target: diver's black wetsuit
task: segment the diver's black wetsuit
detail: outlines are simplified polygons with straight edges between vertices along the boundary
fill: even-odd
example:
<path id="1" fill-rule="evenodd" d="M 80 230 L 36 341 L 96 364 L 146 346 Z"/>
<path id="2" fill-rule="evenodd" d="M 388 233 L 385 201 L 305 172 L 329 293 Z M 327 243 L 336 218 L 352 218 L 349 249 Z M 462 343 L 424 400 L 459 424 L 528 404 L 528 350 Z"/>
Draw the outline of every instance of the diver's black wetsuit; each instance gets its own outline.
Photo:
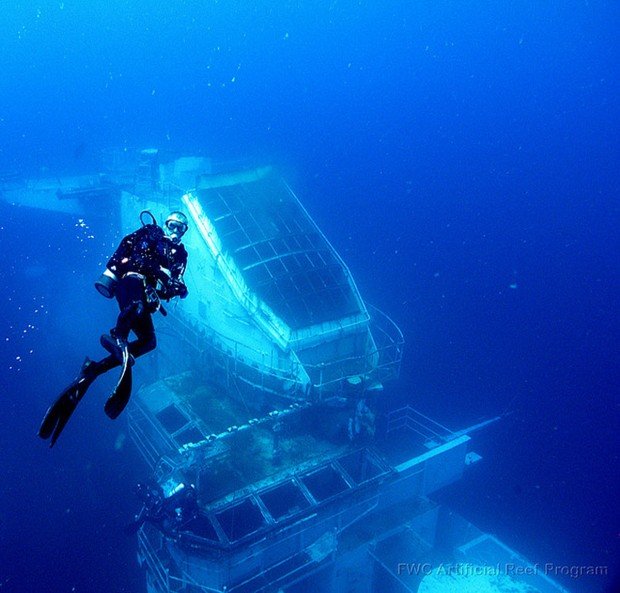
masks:
<path id="1" fill-rule="evenodd" d="M 156 347 L 156 338 L 151 314 L 157 309 L 158 297 L 167 300 L 176 296 L 186 298 L 188 290 L 182 280 L 187 261 L 187 252 L 181 243 L 175 243 L 166 236 L 161 228 L 154 224 L 149 224 L 126 236 L 106 265 L 119 279 L 115 294 L 120 310 L 116 325 L 112 332 L 113 337 L 126 341 L 132 330 L 138 338 L 129 343 L 129 353 L 136 358 L 151 351 Z M 120 364 L 115 356 L 109 356 L 96 364 L 99 375 Z"/>

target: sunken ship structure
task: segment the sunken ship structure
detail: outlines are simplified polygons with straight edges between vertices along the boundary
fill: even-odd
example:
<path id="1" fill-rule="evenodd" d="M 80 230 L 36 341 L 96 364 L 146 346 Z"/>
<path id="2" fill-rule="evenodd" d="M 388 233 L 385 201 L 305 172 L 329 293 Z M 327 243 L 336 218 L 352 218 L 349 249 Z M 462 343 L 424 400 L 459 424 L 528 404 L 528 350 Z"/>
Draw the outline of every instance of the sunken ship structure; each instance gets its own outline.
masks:
<path id="1" fill-rule="evenodd" d="M 278 171 L 272 167 L 224 166 L 203 157 L 166 158 L 158 149 L 109 151 L 97 175 L 30 182 L 14 175 L 0 176 L 0 196 L 13 204 L 58 210 L 73 216 L 87 216 L 95 204 L 114 204 L 120 233 L 133 231 L 142 211 L 148 211 L 161 223 L 170 210 L 183 210 L 191 221 L 184 242 L 191 257 L 185 279 L 191 297 L 169 307 L 168 316 L 157 320 L 159 349 L 139 366 L 135 392 L 126 413 L 129 432 L 164 500 L 191 486 L 196 498 L 191 514 L 181 504 L 139 524 L 136 556 L 145 570 L 147 593 L 406 593 L 489 592 L 555 593 L 565 590 L 493 535 L 483 532 L 434 500 L 433 493 L 458 481 L 479 456 L 471 450 L 473 428 L 453 431 L 410 406 L 391 409 L 383 386 L 398 379 L 405 341 L 397 325 L 384 313 L 366 302 L 347 266 Z M 508 566 L 520 567 L 519 575 L 509 573 Z"/>

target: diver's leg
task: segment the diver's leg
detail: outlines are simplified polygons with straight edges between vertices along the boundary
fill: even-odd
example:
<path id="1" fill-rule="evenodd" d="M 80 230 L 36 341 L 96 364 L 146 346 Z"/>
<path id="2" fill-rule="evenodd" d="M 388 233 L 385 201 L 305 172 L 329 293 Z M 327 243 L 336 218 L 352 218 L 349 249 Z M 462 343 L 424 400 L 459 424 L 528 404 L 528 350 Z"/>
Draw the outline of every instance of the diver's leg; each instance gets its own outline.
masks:
<path id="1" fill-rule="evenodd" d="M 114 337 L 114 333 L 111 331 L 111 335 L 103 334 L 100 338 L 101 345 L 109 352 L 116 362 L 115 366 L 124 364 L 124 358 L 127 353 L 128 358 L 128 364 L 132 367 L 135 361 L 130 351 L 126 340 Z"/>
<path id="2" fill-rule="evenodd" d="M 125 351 L 123 368 L 119 381 L 111 396 L 107 399 L 104 409 L 107 415 L 112 419 L 116 419 L 122 412 L 128 403 L 131 396 L 132 386 L 132 377 L 131 364 L 125 360 L 128 355 L 133 360 L 134 356 L 140 356 L 154 349 L 156 344 L 155 333 L 151 315 L 144 306 L 138 312 L 133 321 L 132 330 L 138 338 L 132 342 Z"/>
<path id="3" fill-rule="evenodd" d="M 129 352 L 136 358 L 150 352 L 156 348 L 157 343 L 154 326 L 152 318 L 152 314 L 144 308 L 140 315 L 136 317 L 132 329 L 137 337 L 137 339 L 129 343 Z"/>
<path id="4" fill-rule="evenodd" d="M 110 355 L 104 358 L 99 361 L 92 363 L 96 365 L 95 369 L 98 374 L 98 376 L 118 367 L 123 363 L 114 355 L 110 354 Z"/>
<path id="5" fill-rule="evenodd" d="M 140 323 L 140 319 L 146 314 L 145 307 L 144 284 L 142 280 L 134 276 L 123 277 L 116 291 L 116 296 L 120 310 L 115 327 L 110 331 L 110 335 L 103 334 L 100 341 L 103 347 L 122 364 L 128 348 L 127 340 L 130 332 Z M 129 362 L 130 366 L 134 364 L 134 359 L 131 355 Z"/>
<path id="6" fill-rule="evenodd" d="M 113 338 L 124 341 L 126 342 L 130 332 L 136 321 L 136 318 L 139 317 L 144 306 L 140 301 L 132 301 L 123 308 L 119 313 L 115 327 L 110 332 Z"/>
<path id="7" fill-rule="evenodd" d="M 136 320 L 142 315 L 145 308 L 144 284 L 142 280 L 134 276 L 127 276 L 120 281 L 116 292 L 116 296 L 120 311 L 117 320 L 115 328 L 111 332 L 112 336 L 116 339 L 127 341 L 130 332 L 136 324 Z"/>
<path id="8" fill-rule="evenodd" d="M 119 337 L 116 328 L 111 331 L 111 335 L 103 334 L 100 340 L 103 347 L 115 357 L 119 364 L 122 364 L 125 348 L 128 348 L 128 352 L 130 356 L 129 364 L 133 367 L 134 359 L 147 353 L 155 349 L 156 345 L 156 338 L 151 314 L 146 309 L 141 303 L 133 307 L 131 329 L 138 337 L 127 345 L 126 337 L 128 332 Z"/>

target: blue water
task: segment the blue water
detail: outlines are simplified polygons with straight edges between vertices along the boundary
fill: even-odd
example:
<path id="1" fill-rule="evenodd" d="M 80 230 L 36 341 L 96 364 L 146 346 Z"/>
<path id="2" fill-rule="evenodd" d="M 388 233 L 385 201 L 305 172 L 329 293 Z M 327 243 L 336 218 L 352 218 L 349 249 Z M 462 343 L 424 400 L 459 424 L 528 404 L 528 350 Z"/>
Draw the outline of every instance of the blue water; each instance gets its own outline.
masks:
<path id="1" fill-rule="evenodd" d="M 619 5 L 602 1 L 533 2 L 345 1 L 284 2 L 202 1 L 41 0 L 3 5 L 0 17 L 0 170 L 34 176 L 91 170 L 100 148 L 156 146 L 173 151 L 274 162 L 286 171 L 307 208 L 347 262 L 367 300 L 387 311 L 401 326 L 408 343 L 401 380 L 387 394 L 412 404 L 456 429 L 507 410 L 506 419 L 475 437 L 484 460 L 441 497 L 468 518 L 536 561 L 573 566 L 608 565 L 609 577 L 558 578 L 572 592 L 614 591 L 620 547 L 618 437 L 619 233 Z M 2 384 L 0 446 L 0 592 L 143 592 L 144 578 L 135 561 L 135 544 L 122 530 L 135 508 L 130 489 L 146 472 L 129 442 L 116 449 L 124 423 L 111 424 L 101 411 L 107 385 L 96 385 L 58 445 L 51 453 L 34 435 L 41 416 L 54 394 L 71 378 L 86 352 L 94 355 L 98 336 L 114 319 L 114 309 L 92 290 L 92 282 L 112 248 L 92 220 L 87 229 L 64 217 L 11 208 L 0 203 L 0 223 L 3 314 L 0 323 Z"/>

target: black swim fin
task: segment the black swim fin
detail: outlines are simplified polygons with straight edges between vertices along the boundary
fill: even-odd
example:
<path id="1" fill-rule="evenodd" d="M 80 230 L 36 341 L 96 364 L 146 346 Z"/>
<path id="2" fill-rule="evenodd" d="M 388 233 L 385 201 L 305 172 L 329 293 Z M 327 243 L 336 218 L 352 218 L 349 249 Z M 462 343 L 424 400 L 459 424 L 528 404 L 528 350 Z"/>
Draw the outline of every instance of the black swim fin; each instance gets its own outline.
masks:
<path id="1" fill-rule="evenodd" d="M 112 394 L 106 402 L 104 408 L 105 412 L 111 419 L 115 419 L 122 413 L 130 399 L 132 390 L 132 367 L 129 361 L 134 358 L 128 352 L 126 347 L 123 353 L 123 361 L 121 373 L 118 383 Z"/>
<path id="2" fill-rule="evenodd" d="M 94 372 L 93 361 L 86 357 L 78 376 L 59 396 L 54 403 L 50 406 L 45 415 L 38 431 L 38 436 L 45 440 L 50 439 L 50 447 L 53 447 L 76 408 L 97 375 Z"/>

